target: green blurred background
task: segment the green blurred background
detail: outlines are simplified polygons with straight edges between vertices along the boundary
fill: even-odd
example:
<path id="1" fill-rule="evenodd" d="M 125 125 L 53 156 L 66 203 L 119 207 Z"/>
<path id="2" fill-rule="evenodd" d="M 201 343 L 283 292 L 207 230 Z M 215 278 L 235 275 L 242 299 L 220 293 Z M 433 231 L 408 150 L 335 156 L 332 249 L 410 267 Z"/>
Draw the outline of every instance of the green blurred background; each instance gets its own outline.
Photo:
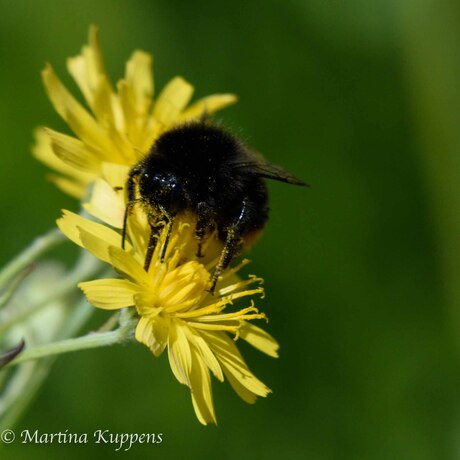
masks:
<path id="1" fill-rule="evenodd" d="M 251 271 L 266 278 L 267 298 L 264 305 L 271 319 L 268 328 L 281 344 L 281 358 L 275 361 L 243 346 L 243 352 L 251 367 L 275 392 L 252 407 L 239 400 L 227 385 L 213 383 L 219 427 L 202 427 L 195 418 L 187 389 L 174 380 L 165 357 L 154 359 L 146 348 L 138 344 L 62 356 L 53 368 L 48 381 L 16 429 L 88 433 L 105 428 L 117 433 L 164 432 L 162 445 L 135 445 L 123 458 L 199 459 L 460 459 L 460 3 L 456 0 L 312 0 L 218 1 L 2 0 L 0 4 L 0 135 L 2 146 L 0 173 L 0 262 L 5 263 L 36 236 L 51 227 L 61 208 L 77 209 L 77 204 L 44 180 L 46 169 L 29 156 L 33 127 L 43 124 L 66 130 L 45 96 L 39 75 L 45 61 L 50 61 L 71 88 L 75 89 L 65 71 L 65 59 L 79 52 L 91 23 L 99 25 L 108 69 L 113 79 L 121 78 L 125 61 L 135 47 L 154 53 L 156 88 L 160 88 L 174 75 L 181 74 L 195 85 L 197 98 L 215 92 L 236 92 L 241 102 L 217 116 L 252 145 L 311 184 L 309 190 L 270 183 L 272 216 L 263 238 L 251 252 Z M 114 446 L 86 445 L 22 445 L 17 442 L 2 449 L 1 458 L 90 459 L 113 455 Z M 108 316 L 98 312 L 96 325 Z"/>

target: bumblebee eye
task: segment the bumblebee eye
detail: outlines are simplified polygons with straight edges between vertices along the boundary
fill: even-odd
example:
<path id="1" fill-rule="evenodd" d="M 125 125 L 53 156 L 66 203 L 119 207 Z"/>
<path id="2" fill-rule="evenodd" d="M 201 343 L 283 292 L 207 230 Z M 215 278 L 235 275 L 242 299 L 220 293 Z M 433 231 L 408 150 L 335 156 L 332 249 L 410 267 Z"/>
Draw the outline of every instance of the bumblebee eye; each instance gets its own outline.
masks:
<path id="1" fill-rule="evenodd" d="M 183 207 L 182 201 L 182 189 L 175 175 L 171 174 L 151 174 L 145 171 L 141 176 L 139 184 L 141 195 L 148 200 L 151 205 L 155 208 L 160 208 L 170 213 L 174 214 Z"/>

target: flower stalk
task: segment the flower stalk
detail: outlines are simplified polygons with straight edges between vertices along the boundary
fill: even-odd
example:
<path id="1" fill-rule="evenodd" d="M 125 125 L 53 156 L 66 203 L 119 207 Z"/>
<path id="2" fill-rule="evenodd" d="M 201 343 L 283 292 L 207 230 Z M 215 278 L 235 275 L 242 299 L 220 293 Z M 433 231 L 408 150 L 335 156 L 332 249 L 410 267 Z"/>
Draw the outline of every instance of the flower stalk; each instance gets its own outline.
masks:
<path id="1" fill-rule="evenodd" d="M 34 347 L 27 349 L 16 358 L 8 364 L 7 368 L 27 361 L 54 356 L 66 353 L 114 345 L 123 343 L 134 338 L 134 329 L 138 321 L 131 309 L 124 309 L 121 313 L 119 319 L 119 327 L 113 331 L 91 333 L 77 338 L 72 338 Z"/>

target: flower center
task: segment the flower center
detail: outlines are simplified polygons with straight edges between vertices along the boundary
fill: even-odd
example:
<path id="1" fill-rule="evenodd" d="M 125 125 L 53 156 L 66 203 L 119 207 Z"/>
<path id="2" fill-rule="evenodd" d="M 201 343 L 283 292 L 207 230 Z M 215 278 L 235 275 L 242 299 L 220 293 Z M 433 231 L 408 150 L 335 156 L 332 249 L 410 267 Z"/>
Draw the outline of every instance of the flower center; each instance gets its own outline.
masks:
<path id="1" fill-rule="evenodd" d="M 193 309 L 193 307 L 199 305 L 203 297 L 207 295 L 207 290 L 210 280 L 209 272 L 202 265 L 195 261 L 190 261 L 169 272 L 168 272 L 161 283 L 157 303 L 167 313 L 171 313 Z"/>

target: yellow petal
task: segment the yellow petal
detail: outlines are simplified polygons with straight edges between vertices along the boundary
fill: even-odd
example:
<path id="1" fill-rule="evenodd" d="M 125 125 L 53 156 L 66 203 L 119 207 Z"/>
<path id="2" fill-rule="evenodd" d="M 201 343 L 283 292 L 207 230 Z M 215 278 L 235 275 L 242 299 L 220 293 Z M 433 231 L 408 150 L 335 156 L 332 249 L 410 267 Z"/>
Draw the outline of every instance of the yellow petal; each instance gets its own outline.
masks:
<path id="1" fill-rule="evenodd" d="M 170 312 L 177 310 L 177 306 L 188 300 L 196 299 L 197 303 L 208 285 L 210 275 L 201 264 L 195 261 L 190 261 L 181 265 L 175 269 L 168 272 L 164 279 L 160 292 L 160 301 Z"/>
<path id="2" fill-rule="evenodd" d="M 229 321 L 224 324 L 215 322 L 211 324 L 203 322 L 198 322 L 188 321 L 187 324 L 191 327 L 205 331 L 211 331 L 215 332 L 220 331 L 227 331 L 231 333 L 236 333 L 240 326 L 240 322 L 236 320 L 232 321 Z"/>
<path id="3" fill-rule="evenodd" d="M 152 58 L 152 56 L 142 51 L 136 50 L 126 65 L 126 82 L 133 109 L 137 116 L 146 117 L 149 109 L 152 102 L 153 92 Z"/>
<path id="4" fill-rule="evenodd" d="M 84 293 L 90 303 L 97 307 L 109 310 L 120 309 L 120 308 L 129 307 L 134 305 L 134 295 L 141 290 L 139 286 L 127 280 L 117 279 L 102 279 L 92 281 L 79 283 L 78 286 Z"/>
<path id="5" fill-rule="evenodd" d="M 71 176 L 76 174 L 83 177 L 94 177 L 90 174 L 85 174 L 80 171 L 77 171 L 73 168 L 58 158 L 51 147 L 51 140 L 46 128 L 36 128 L 34 132 L 35 143 L 32 148 L 32 154 L 43 163 L 58 172 Z"/>
<path id="6" fill-rule="evenodd" d="M 177 380 L 181 383 L 190 387 L 191 387 L 190 374 L 192 363 L 190 346 L 185 333 L 184 328 L 187 327 L 178 321 L 171 321 L 168 340 L 168 356 L 171 368 Z"/>
<path id="7" fill-rule="evenodd" d="M 113 98 L 115 97 L 108 79 L 105 75 L 101 75 L 94 90 L 94 94 L 93 111 L 99 121 L 102 125 L 115 126 L 117 125 L 116 120 L 116 115 L 114 112 Z"/>
<path id="8" fill-rule="evenodd" d="M 102 162 L 102 178 L 106 180 L 112 187 L 120 187 L 124 189 L 128 176 L 129 170 L 130 170 L 129 166 L 108 162 Z M 122 196 L 124 196 L 124 190 L 120 190 Z"/>
<path id="9" fill-rule="evenodd" d="M 114 96 L 112 101 L 114 113 L 115 121 L 109 119 L 104 125 L 107 133 L 108 138 L 110 138 L 113 146 L 111 150 L 107 151 L 107 155 L 105 157 L 108 162 L 113 162 L 132 166 L 138 161 L 138 155 L 130 140 L 126 137 L 125 133 L 124 120 L 119 120 L 119 116 L 122 112 L 119 104 L 118 97 Z"/>
<path id="10" fill-rule="evenodd" d="M 219 381 L 223 381 L 224 379 L 223 373 L 218 361 L 205 340 L 198 331 L 192 328 L 187 328 L 186 331 L 189 338 L 190 342 L 194 344 L 196 348 L 199 352 L 203 360 L 206 364 L 208 368 L 212 371 L 214 375 Z"/>
<path id="11" fill-rule="evenodd" d="M 151 321 L 145 317 L 141 317 L 136 327 L 135 334 L 135 339 L 139 342 L 145 345 L 150 348 L 153 335 L 151 328 Z"/>
<path id="12" fill-rule="evenodd" d="M 249 404 L 254 404 L 257 400 L 258 396 L 251 391 L 246 388 L 232 373 L 226 371 L 226 367 L 224 370 L 225 376 L 233 389 L 242 400 Z"/>
<path id="13" fill-rule="evenodd" d="M 128 216 L 128 233 L 131 244 L 135 248 L 134 257 L 143 265 L 145 261 L 145 255 L 147 251 L 148 243 L 151 231 L 147 221 L 147 216 L 139 206 L 137 206 L 133 213 Z M 153 270 L 154 263 L 149 267 Z M 152 261 L 155 262 L 155 253 Z"/>
<path id="14" fill-rule="evenodd" d="M 244 322 L 239 331 L 239 337 L 243 339 L 262 352 L 270 356 L 274 357 L 278 357 L 279 344 L 272 336 L 262 329 L 248 322 Z"/>
<path id="15" fill-rule="evenodd" d="M 157 306 L 157 293 L 147 290 L 138 293 L 134 298 L 136 307 L 140 316 L 145 316 L 149 318 L 153 318 L 163 311 L 163 308 Z"/>
<path id="16" fill-rule="evenodd" d="M 50 145 L 57 157 L 73 168 L 89 173 L 96 174 L 100 172 L 101 161 L 96 154 L 85 147 L 84 143 L 74 137 L 68 136 L 50 129 L 45 129 L 50 139 Z"/>
<path id="17" fill-rule="evenodd" d="M 101 127 L 96 121 L 69 92 L 64 86 L 53 71 L 52 67 L 48 64 L 42 72 L 42 76 L 47 93 L 53 105 L 62 118 L 66 121 L 77 136 L 89 145 L 98 148 L 103 152 L 113 150 L 113 146 Z"/>
<path id="18" fill-rule="evenodd" d="M 66 236 L 78 245 L 86 249 L 101 260 L 108 263 L 112 263 L 110 252 L 110 248 L 114 246 L 121 246 L 121 238 L 120 234 L 105 226 L 84 218 L 69 211 L 63 210 L 63 217 L 57 220 L 57 225 Z M 127 242 L 126 249 L 131 250 L 131 245 Z"/>
<path id="19" fill-rule="evenodd" d="M 194 280 L 190 279 L 190 283 L 178 289 L 179 286 L 174 285 L 175 290 L 168 296 L 161 296 L 160 302 L 167 308 L 171 308 L 172 312 L 178 304 L 179 305 L 186 301 L 193 299 L 197 302 L 207 284 L 198 283 Z M 163 285 L 168 285 L 165 281 Z M 160 291 L 160 296 L 162 293 Z"/>
<path id="20" fill-rule="evenodd" d="M 77 83 L 89 105 L 92 107 L 94 99 L 94 91 L 98 83 L 100 77 L 105 74 L 103 59 L 100 44 L 99 35 L 99 31 L 97 27 L 91 25 L 89 33 L 89 45 L 84 46 L 80 55 L 68 59 L 67 64 L 68 70 Z"/>
<path id="21" fill-rule="evenodd" d="M 48 175 L 48 179 L 64 192 L 76 198 L 80 199 L 85 195 L 88 184 L 93 180 L 94 174 L 85 172 L 78 170 L 64 162 L 56 156 L 51 146 L 51 140 L 49 135 L 44 128 L 39 128 L 34 131 L 35 143 L 32 149 L 32 154 L 41 162 L 58 172 L 63 174 L 69 177 L 64 177 L 52 174 Z"/>
<path id="22" fill-rule="evenodd" d="M 179 122 L 183 123 L 192 121 L 213 113 L 237 102 L 237 96 L 232 94 L 214 94 L 216 95 L 211 95 L 197 101 L 181 113 L 178 119 Z"/>
<path id="23" fill-rule="evenodd" d="M 117 246 L 111 245 L 108 250 L 111 265 L 118 271 L 139 284 L 147 288 L 150 287 L 150 279 L 141 264 L 128 252 Z"/>
<path id="24" fill-rule="evenodd" d="M 259 396 L 265 397 L 271 390 L 266 386 L 249 370 L 233 340 L 227 334 L 220 332 L 211 332 L 201 331 L 222 367 L 225 374 L 233 377 L 244 387 L 249 391 Z M 234 389 L 239 394 L 236 388 Z M 230 379 L 228 380 L 232 383 Z"/>
<path id="25" fill-rule="evenodd" d="M 209 323 L 217 322 L 221 322 L 224 324 L 228 322 L 230 323 L 234 321 L 234 320 L 239 321 L 246 319 L 266 319 L 265 313 L 258 313 L 258 310 L 252 305 L 246 308 L 229 313 L 218 314 L 204 315 L 200 317 L 196 318 L 196 321 L 203 322 L 211 322 Z M 250 313 L 254 311 L 256 313 Z"/>
<path id="26" fill-rule="evenodd" d="M 67 59 L 67 69 L 71 76 L 73 77 L 82 93 L 89 106 L 91 107 L 93 103 L 93 90 L 95 82 L 90 79 L 88 75 L 87 68 L 87 63 L 83 54 L 81 54 L 74 57 Z"/>
<path id="27" fill-rule="evenodd" d="M 208 369 L 203 361 L 196 351 L 192 351 L 192 365 L 193 371 L 191 375 L 191 392 L 193 406 L 198 420 L 204 425 L 211 423 L 217 424 L 214 410 L 210 377 Z"/>
<path id="28" fill-rule="evenodd" d="M 125 207 L 122 197 L 117 194 L 117 193 L 105 180 L 97 179 L 94 183 L 91 193 L 91 197 L 89 203 L 84 204 L 83 206 L 86 211 L 94 217 L 115 228 L 121 229 L 123 226 Z"/>
<path id="29" fill-rule="evenodd" d="M 195 299 L 192 300 L 194 302 L 186 301 L 179 305 L 185 305 L 181 308 L 174 308 L 176 311 L 176 316 L 182 319 L 191 319 L 198 318 L 204 315 L 211 315 L 219 313 L 225 308 L 226 303 L 216 303 L 202 307 L 185 311 L 180 311 L 192 305 L 197 303 Z"/>
<path id="30" fill-rule="evenodd" d="M 46 177 L 53 183 L 62 191 L 67 194 L 77 199 L 81 200 L 85 196 L 87 188 L 87 185 L 77 180 L 51 174 Z"/>
<path id="31" fill-rule="evenodd" d="M 178 116 L 190 101 L 193 93 L 193 86 L 180 77 L 176 77 L 170 81 L 162 91 L 159 96 L 154 107 L 153 114 L 154 118 L 160 126 L 160 130 L 162 131 L 171 124 L 177 121 Z"/>
<path id="32" fill-rule="evenodd" d="M 155 356 L 159 357 L 166 347 L 168 342 L 170 318 L 158 315 L 153 318 L 141 317 L 141 318 L 136 328 L 135 335 L 136 340 L 148 346 Z"/>
<path id="33" fill-rule="evenodd" d="M 154 126 L 152 118 L 150 114 L 152 104 L 153 90 L 153 78 L 151 69 L 152 63 L 152 57 L 148 54 L 141 51 L 135 51 L 126 66 L 126 76 L 124 80 L 120 80 L 117 85 L 120 104 L 125 122 L 124 132 L 132 144 L 134 150 L 135 158 L 134 162 L 145 154 L 145 150 L 150 146 L 153 140 L 154 130 Z"/>
<path id="34" fill-rule="evenodd" d="M 114 93 L 107 77 L 104 74 L 99 80 L 94 91 L 94 97 L 93 110 L 101 126 L 105 127 L 106 136 L 111 140 L 112 146 L 111 150 L 101 152 L 101 155 L 108 161 L 123 163 L 126 161 L 132 163 L 132 146 L 125 137 L 126 125 L 125 118 L 118 95 Z"/>
<path id="35" fill-rule="evenodd" d="M 102 225 L 84 218 L 73 212 L 64 209 L 62 212 L 62 216 L 56 221 L 60 231 L 76 244 L 83 247 L 83 244 L 80 237 L 80 228 L 83 228 L 94 233 L 102 233 L 108 230 L 114 232 L 103 225 Z"/>

